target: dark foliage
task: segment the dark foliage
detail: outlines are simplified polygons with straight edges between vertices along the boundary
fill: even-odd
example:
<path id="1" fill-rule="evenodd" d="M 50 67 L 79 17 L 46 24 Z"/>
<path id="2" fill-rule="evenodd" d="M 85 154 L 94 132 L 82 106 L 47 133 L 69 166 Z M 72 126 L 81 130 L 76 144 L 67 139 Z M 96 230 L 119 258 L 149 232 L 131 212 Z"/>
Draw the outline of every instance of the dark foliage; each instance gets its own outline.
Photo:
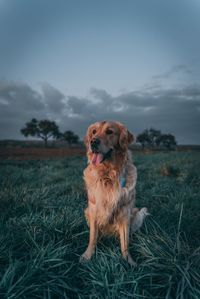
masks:
<path id="1" fill-rule="evenodd" d="M 148 130 L 149 129 L 144 130 L 141 134 L 138 135 L 136 141 L 142 145 L 142 148 L 146 147 L 144 146 L 153 147 L 160 147 L 168 149 L 175 149 L 177 143 L 175 139 L 175 136 L 171 134 L 162 134 L 160 130 L 156 130 L 156 129 L 151 128 Z"/>
<path id="2" fill-rule="evenodd" d="M 73 131 L 67 130 L 69 131 L 66 131 L 60 135 L 60 138 L 68 143 L 69 147 L 70 146 L 73 144 L 77 144 L 79 141 L 79 136 L 72 132 Z"/>
<path id="3" fill-rule="evenodd" d="M 177 143 L 174 136 L 171 134 L 164 134 L 160 135 L 157 139 L 157 145 L 162 146 L 168 149 L 172 149 L 176 147 Z"/>
<path id="4" fill-rule="evenodd" d="M 29 122 L 27 122 L 25 127 L 21 129 L 21 133 L 26 137 L 31 136 L 40 138 L 44 140 L 44 144 L 46 148 L 48 139 L 53 138 L 59 138 L 60 135 L 58 126 L 57 125 L 54 121 L 44 120 L 38 121 L 38 120 L 34 118 Z"/>

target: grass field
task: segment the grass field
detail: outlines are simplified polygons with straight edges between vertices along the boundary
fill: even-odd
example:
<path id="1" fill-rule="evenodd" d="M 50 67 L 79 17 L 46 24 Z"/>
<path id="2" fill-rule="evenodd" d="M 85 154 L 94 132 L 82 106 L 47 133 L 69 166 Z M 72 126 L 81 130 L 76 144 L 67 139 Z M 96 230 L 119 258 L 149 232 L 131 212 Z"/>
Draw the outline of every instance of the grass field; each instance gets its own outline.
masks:
<path id="1" fill-rule="evenodd" d="M 177 153 L 172 152 L 147 155 L 138 154 L 133 157 L 138 170 L 137 201 L 137 207 L 147 206 L 151 214 L 146 220 L 142 230 L 132 237 L 130 249 L 132 256 L 137 262 L 137 268 L 132 268 L 121 259 L 118 239 L 113 238 L 102 238 L 99 242 L 95 255 L 89 263 L 79 265 L 79 257 L 86 247 L 88 239 L 88 229 L 83 215 L 86 199 L 82 177 L 82 172 L 86 164 L 86 159 L 81 157 L 74 157 L 54 160 L 28 161 L 0 161 L 0 298 L 18 299 L 25 298 L 120 298 L 178 298 L 183 299 L 200 298 L 200 172 L 200 152 Z"/>

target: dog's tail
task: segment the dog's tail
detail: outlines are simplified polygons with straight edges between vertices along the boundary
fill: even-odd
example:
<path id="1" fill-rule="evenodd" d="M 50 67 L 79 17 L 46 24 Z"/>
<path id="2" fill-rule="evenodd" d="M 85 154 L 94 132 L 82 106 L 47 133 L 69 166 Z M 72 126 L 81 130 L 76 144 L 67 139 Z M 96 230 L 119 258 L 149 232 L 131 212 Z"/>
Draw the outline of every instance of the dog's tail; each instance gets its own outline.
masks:
<path id="1" fill-rule="evenodd" d="M 145 219 L 148 215 L 150 215 L 146 207 L 144 207 L 139 210 L 138 208 L 134 208 L 132 211 L 131 224 L 131 232 L 133 233 L 140 229 Z"/>

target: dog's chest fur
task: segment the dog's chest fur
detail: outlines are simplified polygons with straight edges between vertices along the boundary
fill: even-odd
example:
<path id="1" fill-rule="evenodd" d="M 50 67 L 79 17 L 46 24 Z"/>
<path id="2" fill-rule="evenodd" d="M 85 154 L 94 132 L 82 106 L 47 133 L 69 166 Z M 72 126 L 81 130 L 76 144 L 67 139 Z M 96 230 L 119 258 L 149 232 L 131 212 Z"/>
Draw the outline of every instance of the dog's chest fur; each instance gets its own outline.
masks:
<path id="1" fill-rule="evenodd" d="M 97 169 L 89 165 L 86 169 L 84 173 L 84 178 L 86 185 L 88 193 L 89 205 L 95 214 L 98 222 L 99 226 L 105 226 L 110 220 L 113 216 L 114 211 L 115 211 L 120 200 L 121 195 L 121 191 L 120 176 L 124 171 L 119 173 L 114 169 Z"/>

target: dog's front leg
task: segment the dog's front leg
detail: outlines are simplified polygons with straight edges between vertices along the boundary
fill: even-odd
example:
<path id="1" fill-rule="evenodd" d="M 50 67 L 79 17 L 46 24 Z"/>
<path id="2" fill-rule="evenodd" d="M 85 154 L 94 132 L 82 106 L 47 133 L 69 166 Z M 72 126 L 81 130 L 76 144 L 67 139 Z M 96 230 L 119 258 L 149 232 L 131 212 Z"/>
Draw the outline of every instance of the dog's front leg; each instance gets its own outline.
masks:
<path id="1" fill-rule="evenodd" d="M 95 250 L 98 234 L 98 228 L 96 222 L 96 217 L 90 214 L 89 217 L 89 223 L 90 229 L 89 238 L 89 242 L 88 246 L 86 250 L 82 255 L 80 259 L 81 262 L 87 261 L 91 259 L 91 257 Z"/>
<path id="2" fill-rule="evenodd" d="M 129 252 L 129 235 L 130 225 L 128 220 L 126 219 L 124 219 L 121 224 L 119 228 L 120 242 L 122 255 L 123 257 L 130 265 L 135 266 L 136 264 L 133 260 Z"/>

